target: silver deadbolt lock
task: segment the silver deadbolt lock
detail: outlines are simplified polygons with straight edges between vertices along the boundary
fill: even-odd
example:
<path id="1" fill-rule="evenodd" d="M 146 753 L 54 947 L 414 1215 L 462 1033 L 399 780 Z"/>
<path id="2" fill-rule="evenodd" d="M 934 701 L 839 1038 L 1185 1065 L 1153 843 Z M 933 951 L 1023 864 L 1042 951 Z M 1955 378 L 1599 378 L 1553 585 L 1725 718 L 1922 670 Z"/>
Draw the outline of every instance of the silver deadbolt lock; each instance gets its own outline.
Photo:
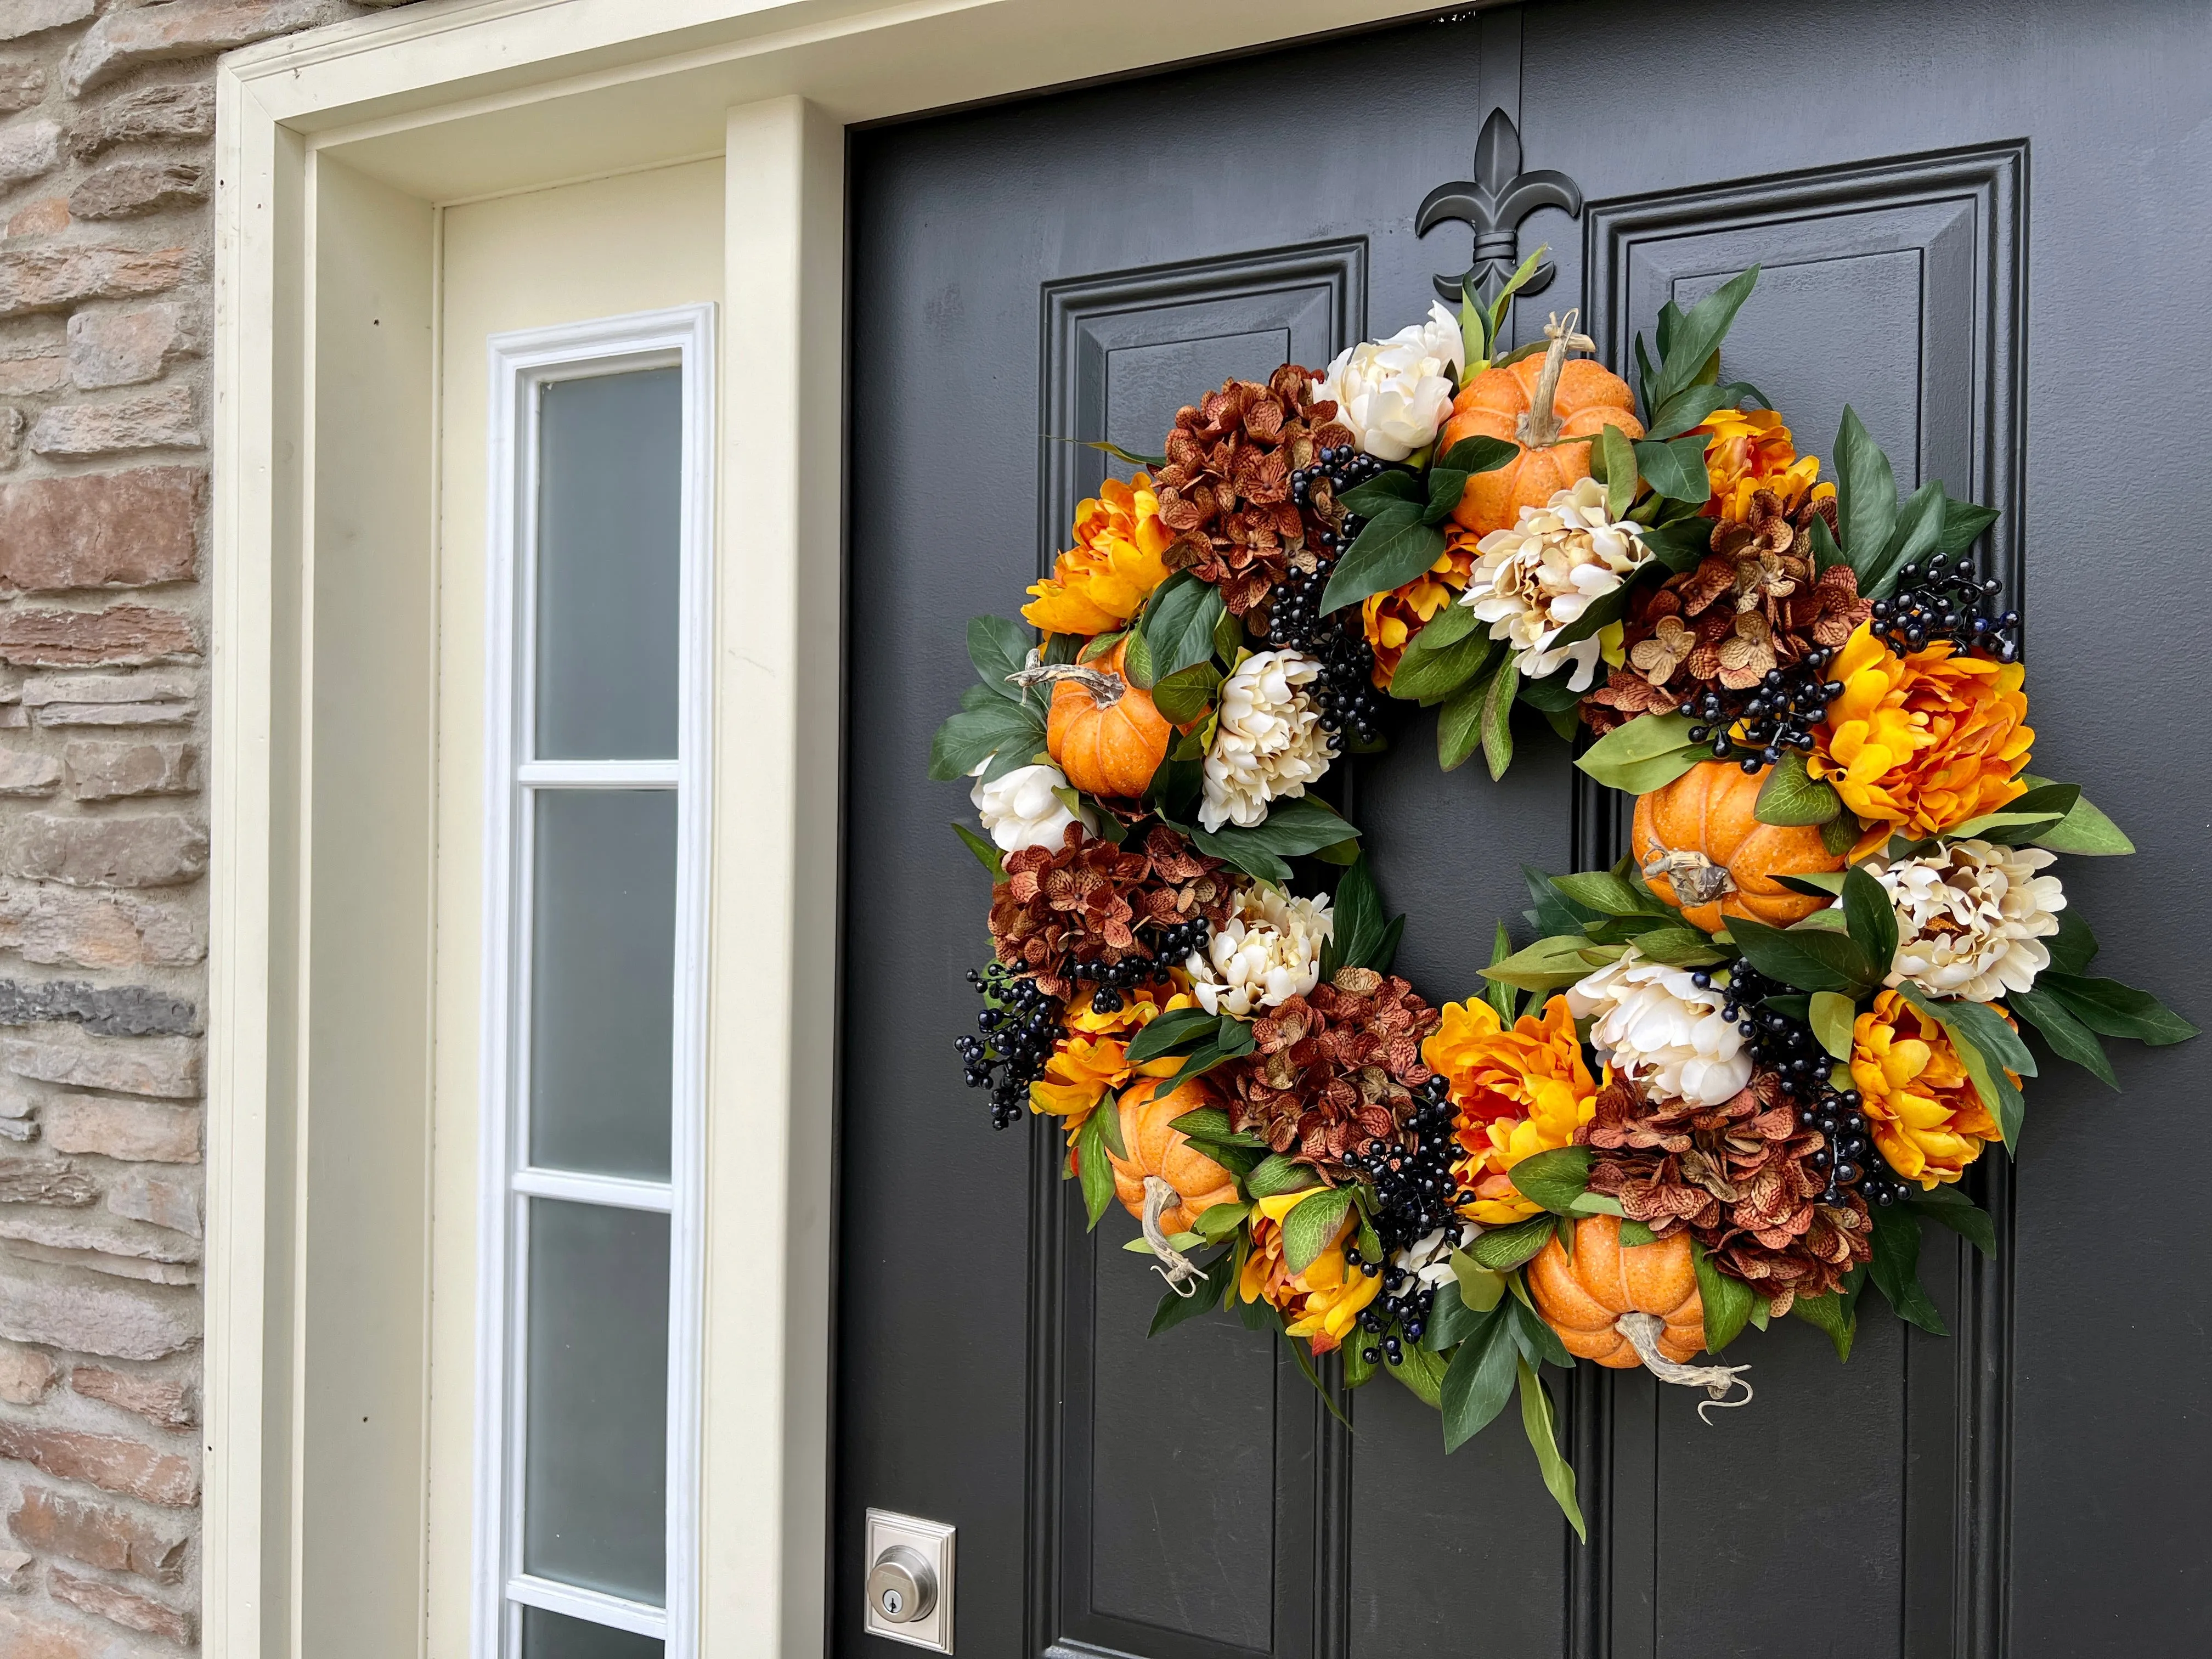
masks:
<path id="1" fill-rule="evenodd" d="M 867 1583 L 867 1594 L 875 1611 L 892 1624 L 909 1624 L 924 1618 L 933 1609 L 937 1597 L 937 1576 L 933 1565 L 920 1552 L 908 1545 L 897 1544 L 885 1548 L 873 1563 Z"/>
<path id="2" fill-rule="evenodd" d="M 952 1653 L 953 1527 L 872 1508 L 866 1512 L 865 1534 L 866 1561 L 865 1628 L 873 1635 L 947 1654 Z"/>

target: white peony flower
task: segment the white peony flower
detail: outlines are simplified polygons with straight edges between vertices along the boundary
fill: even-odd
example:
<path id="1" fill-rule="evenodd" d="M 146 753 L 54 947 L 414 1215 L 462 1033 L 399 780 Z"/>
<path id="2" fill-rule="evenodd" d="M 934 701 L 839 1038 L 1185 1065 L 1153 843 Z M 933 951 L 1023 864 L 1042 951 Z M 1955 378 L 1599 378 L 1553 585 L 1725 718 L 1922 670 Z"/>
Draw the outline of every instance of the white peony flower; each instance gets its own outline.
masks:
<path id="1" fill-rule="evenodd" d="M 979 812 L 982 827 L 1002 851 L 1010 853 L 1036 846 L 1056 851 L 1063 845 L 1066 826 L 1080 822 L 1086 834 L 1096 835 L 1098 825 L 1088 808 L 1073 811 L 1054 790 L 1067 787 L 1067 779 L 1057 767 L 1043 763 L 1014 768 L 988 784 L 980 780 L 988 760 L 969 773 L 979 780 L 971 789 L 971 800 Z"/>
<path id="2" fill-rule="evenodd" d="M 1649 961 L 1631 946 L 1622 957 L 1579 981 L 1566 991 L 1570 1011 L 1577 1020 L 1596 1017 L 1589 1038 L 1600 1058 L 1645 1088 L 1655 1098 L 1682 1100 L 1698 1106 L 1718 1105 L 1740 1091 L 1752 1078 L 1753 1060 L 1735 1024 L 1723 1012 L 1725 999 L 1721 989 L 1698 987 L 1688 970 Z"/>
<path id="3" fill-rule="evenodd" d="M 1460 601 L 1491 626 L 1490 635 L 1522 655 L 1520 670 L 1524 678 L 1541 678 L 1571 660 L 1576 666 L 1569 688 L 1578 692 L 1589 688 L 1601 657 L 1602 643 L 1597 634 L 1566 647 L 1553 645 L 1559 635 L 1581 618 L 1592 603 L 1615 590 L 1651 556 L 1633 522 L 1611 520 L 1607 509 L 1607 487 L 1587 477 L 1540 507 L 1523 507 L 1516 526 L 1491 532 L 1478 544 L 1479 556 Z"/>
<path id="4" fill-rule="evenodd" d="M 1315 397 L 1336 402 L 1340 421 L 1353 432 L 1364 452 L 1383 461 L 1401 461 L 1432 441 L 1449 415 L 1457 376 L 1465 366 L 1464 343 L 1456 318 L 1443 304 L 1432 302 L 1428 322 L 1411 325 L 1386 340 L 1361 343 L 1338 355 L 1314 389 Z"/>
<path id="5" fill-rule="evenodd" d="M 2051 958 L 2041 939 L 2059 931 L 2057 913 L 2067 904 L 2059 878 L 2037 873 L 2054 861 L 2054 854 L 2040 848 L 2008 847 L 1971 839 L 1893 864 L 1870 859 L 1864 866 L 1891 894 L 1900 940 L 1886 983 L 1893 988 L 1906 980 L 1931 994 L 1986 1002 L 2011 991 L 2027 991 Z"/>
<path id="6" fill-rule="evenodd" d="M 1193 979 L 1192 993 L 1206 1012 L 1249 1018 L 1257 1009 L 1273 1007 L 1314 989 L 1319 981 L 1321 951 L 1334 931 L 1329 899 L 1291 896 L 1270 886 L 1255 884 L 1242 890 L 1230 915 L 1212 930 L 1206 950 L 1191 953 L 1185 964 Z"/>
<path id="7" fill-rule="evenodd" d="M 1224 681 L 1218 700 L 1218 722 L 1205 765 L 1200 820 L 1209 833 L 1231 822 L 1249 829 L 1264 821 L 1269 800 L 1304 795 L 1306 786 L 1324 775 L 1336 753 L 1334 737 L 1322 727 L 1312 693 L 1321 675 L 1322 664 L 1295 651 L 1279 650 L 1252 655 Z"/>
<path id="8" fill-rule="evenodd" d="M 1417 1288 L 1437 1289 L 1456 1278 L 1449 1260 L 1455 1250 L 1466 1249 L 1482 1231 L 1477 1224 L 1464 1221 L 1435 1229 L 1391 1255 L 1391 1281 L 1384 1287 L 1389 1295 L 1403 1297 Z"/>

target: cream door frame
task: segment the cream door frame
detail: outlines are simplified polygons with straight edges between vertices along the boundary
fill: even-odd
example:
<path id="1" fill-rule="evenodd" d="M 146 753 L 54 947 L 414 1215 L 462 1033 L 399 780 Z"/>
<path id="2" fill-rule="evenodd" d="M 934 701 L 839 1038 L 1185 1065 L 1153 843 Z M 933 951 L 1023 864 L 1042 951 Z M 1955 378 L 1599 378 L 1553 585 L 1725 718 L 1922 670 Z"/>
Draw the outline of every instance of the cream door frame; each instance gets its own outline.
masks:
<path id="1" fill-rule="evenodd" d="M 825 1643 L 840 762 L 846 126 L 1383 21 L 1425 9 L 1391 0 L 432 0 L 228 57 L 218 80 L 211 915 L 204 1646 L 216 1659 L 389 1657 L 396 1629 L 416 1652 L 464 1659 L 428 1603 L 424 1487 L 466 1474 L 428 1465 L 433 950 L 438 757 L 435 606 L 440 560 L 481 554 L 437 544 L 436 368 L 441 209 L 458 203 L 716 155 L 727 164 L 718 497 L 745 506 L 719 522 L 714 623 L 716 800 L 709 874 L 701 1652 L 731 1656 L 818 1655 Z"/>

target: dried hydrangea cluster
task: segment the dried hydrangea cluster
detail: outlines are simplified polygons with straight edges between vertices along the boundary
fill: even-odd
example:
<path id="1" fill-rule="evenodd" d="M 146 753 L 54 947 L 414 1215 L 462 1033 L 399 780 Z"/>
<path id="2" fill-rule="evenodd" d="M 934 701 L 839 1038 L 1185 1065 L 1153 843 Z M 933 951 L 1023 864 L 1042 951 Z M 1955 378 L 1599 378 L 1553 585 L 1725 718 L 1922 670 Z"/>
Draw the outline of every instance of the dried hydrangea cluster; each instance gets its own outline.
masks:
<path id="1" fill-rule="evenodd" d="M 967 637 L 979 680 L 933 744 L 932 776 L 967 781 L 981 831 L 961 834 L 994 881 L 976 1032 L 957 1039 L 967 1083 L 989 1093 L 994 1123 L 1048 1120 L 1094 1228 L 1118 1200 L 1168 1285 L 1153 1328 L 1231 1306 L 1317 1355 L 1340 1351 L 1349 1387 L 1389 1374 L 1441 1409 L 1453 1445 L 1499 1412 L 1510 1362 L 1540 1459 L 1562 1467 L 1536 1369 L 1564 1352 L 1744 1403 L 1744 1366 L 1691 1363 L 1784 1314 L 1816 1324 L 1846 1358 L 1871 1288 L 1900 1318 L 1941 1334 L 1942 1316 L 1915 1277 L 1923 1218 L 1994 1249 L 1994 1224 L 1966 1193 L 1986 1149 L 2019 1139 L 2032 1026 L 2056 1054 L 2116 1082 L 2104 1041 L 2181 1042 L 2195 1030 L 2147 994 L 2090 973 L 2096 946 L 2053 870 L 2059 855 L 2133 850 L 2076 787 L 2034 777 L 2017 625 L 1970 550 L 1996 515 L 1930 487 L 1906 503 L 1880 488 L 1895 471 L 1848 410 L 1834 447 L 1847 500 L 1746 384 L 1714 381 L 1715 356 L 1755 270 L 1667 315 L 1636 387 L 1592 361 L 1571 316 L 1548 325 L 1541 356 L 1500 349 L 1506 303 L 1467 303 L 1308 369 L 1226 383 L 1178 412 L 1160 464 L 1102 487 L 1016 623 L 976 617 Z M 1634 800 L 1629 855 L 1610 869 L 1529 878 L 1535 938 L 1462 964 L 1480 994 L 1433 1003 L 1394 969 L 1407 917 L 1388 915 L 1366 838 L 1337 806 L 1349 759 L 1381 747 L 1416 708 L 1433 708 L 1440 764 L 1509 768 L 1523 708 L 1588 743 L 1574 763 Z M 1415 892 L 1442 872 L 1392 864 Z"/>

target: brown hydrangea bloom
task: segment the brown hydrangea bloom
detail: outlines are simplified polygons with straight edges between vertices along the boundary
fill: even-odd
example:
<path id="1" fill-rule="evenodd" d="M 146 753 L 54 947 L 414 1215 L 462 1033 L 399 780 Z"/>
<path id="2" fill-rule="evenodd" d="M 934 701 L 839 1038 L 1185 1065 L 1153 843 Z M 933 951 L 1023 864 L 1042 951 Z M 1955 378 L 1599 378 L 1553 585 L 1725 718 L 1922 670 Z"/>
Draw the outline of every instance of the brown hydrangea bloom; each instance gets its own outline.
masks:
<path id="1" fill-rule="evenodd" d="M 1146 837 L 1143 849 L 1149 865 L 1146 878 L 1132 899 L 1140 920 L 1170 927 L 1201 917 L 1210 925 L 1218 925 L 1225 917 L 1235 898 L 1237 882 L 1223 860 L 1199 853 L 1188 840 L 1164 825 L 1155 825 Z"/>
<path id="2" fill-rule="evenodd" d="M 1832 499 L 1806 500 L 1788 514 L 1771 491 L 1755 492 L 1744 520 L 1718 520 L 1711 532 L 1711 552 L 1696 567 L 1637 597 L 1626 620 L 1623 643 L 1627 662 L 1611 670 L 1607 684 L 1583 697 L 1582 719 L 1601 735 L 1642 713 L 1663 711 L 1717 688 L 1740 702 L 1772 669 L 1791 669 L 1818 650 L 1838 650 L 1872 608 L 1858 593 L 1855 573 L 1839 563 L 1814 574 L 1810 525 L 1816 515 L 1834 532 L 1835 508 Z"/>
<path id="3" fill-rule="evenodd" d="M 1771 1316 L 1785 1314 L 1796 1297 L 1826 1294 L 1870 1253 L 1871 1223 L 1863 1199 L 1846 1190 L 1840 1204 L 1822 1204 L 1826 1179 L 1808 1161 L 1825 1144 L 1820 1133 L 1800 1127 L 1796 1109 L 1771 1073 L 1761 1073 L 1735 1097 L 1716 1107 L 1695 1107 L 1680 1101 L 1647 1103 L 1625 1079 L 1616 1079 L 1597 1095 L 1592 1121 L 1577 1132 L 1577 1140 L 1600 1152 L 1590 1174 L 1590 1189 L 1619 1199 L 1626 1218 L 1644 1223 L 1662 1237 L 1686 1228 L 1705 1246 L 1717 1266 L 1767 1297 Z"/>
<path id="4" fill-rule="evenodd" d="M 1154 953 L 1135 930 L 1148 922 L 1168 927 L 1200 917 L 1218 925 L 1234 901 L 1235 885 L 1222 861 L 1200 854 L 1184 838 L 1164 826 L 1155 826 L 1140 850 L 1086 836 L 1079 823 L 1068 825 L 1061 848 L 1026 848 L 1005 858 L 1006 878 L 994 888 L 988 921 L 998 961 L 1034 975 L 1047 994 L 1064 999 L 1075 994 L 1065 970 L 1073 960 L 1149 960 Z"/>
<path id="5" fill-rule="evenodd" d="M 1291 497 L 1291 473 L 1310 465 L 1319 447 L 1352 443 L 1351 430 L 1335 422 L 1336 404 L 1311 397 L 1315 375 L 1297 365 L 1285 365 L 1265 385 L 1233 379 L 1179 412 L 1165 444 L 1166 463 L 1154 476 L 1161 521 L 1177 537 L 1164 557 L 1171 568 L 1187 568 L 1219 588 L 1230 611 L 1239 616 L 1264 606 L 1270 590 L 1283 579 L 1294 556 L 1305 553 L 1306 523 Z"/>
<path id="6" fill-rule="evenodd" d="M 1371 1139 L 1394 1138 L 1415 1109 L 1412 1093 L 1433 1075 L 1420 1056 L 1421 1041 L 1437 1028 L 1441 1016 L 1402 979 L 1364 969 L 1346 967 L 1304 997 L 1294 997 L 1254 1022 L 1255 1051 L 1218 1073 L 1237 1128 L 1264 1136 L 1273 1148 L 1334 1178 Z"/>

